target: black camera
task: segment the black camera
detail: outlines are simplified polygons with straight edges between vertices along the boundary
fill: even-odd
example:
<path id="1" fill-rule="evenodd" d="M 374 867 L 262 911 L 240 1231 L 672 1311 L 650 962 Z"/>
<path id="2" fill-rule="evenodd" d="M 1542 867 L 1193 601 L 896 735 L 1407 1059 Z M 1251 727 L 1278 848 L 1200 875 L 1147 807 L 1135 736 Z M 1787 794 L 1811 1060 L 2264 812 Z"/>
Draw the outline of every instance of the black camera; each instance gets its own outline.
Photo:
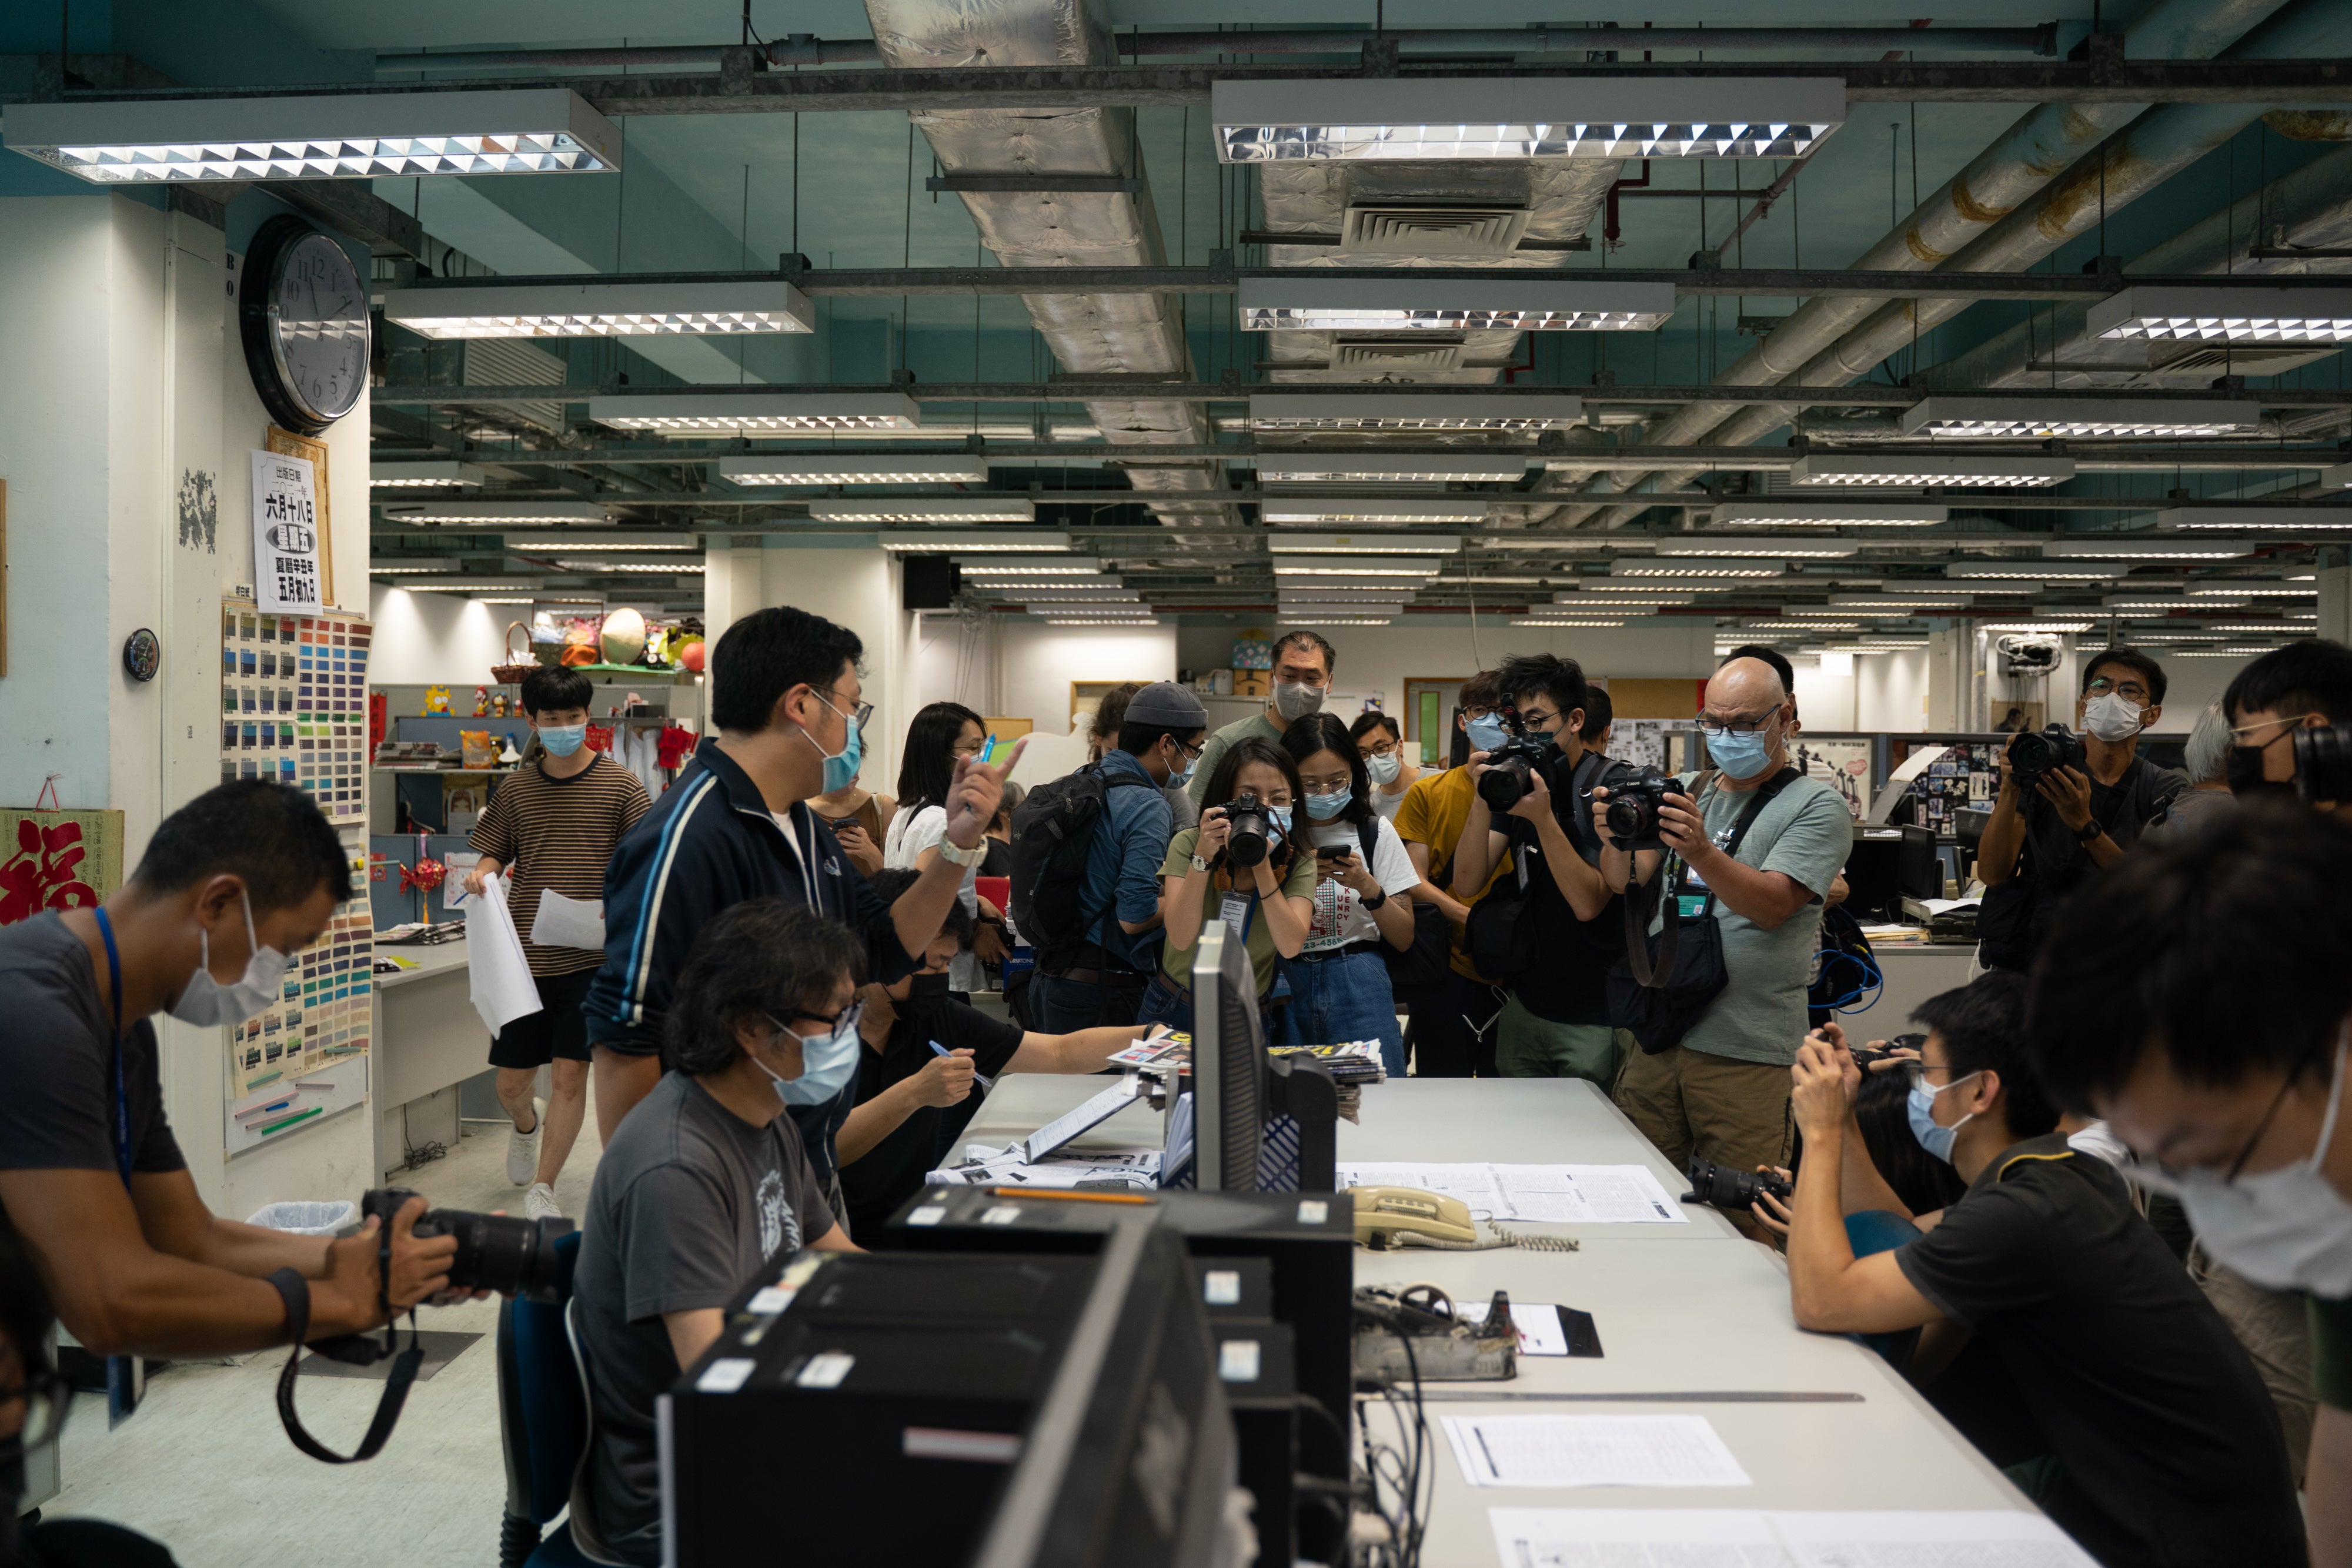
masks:
<path id="1" fill-rule="evenodd" d="M 1694 1189 L 1681 1197 L 1684 1203 L 1702 1203 L 1725 1210 L 1753 1211 L 1759 1193 L 1769 1193 L 1785 1205 L 1792 1195 L 1792 1183 L 1769 1175 L 1720 1166 L 1694 1155 L 1689 1161 L 1685 1171 Z"/>
<path id="2" fill-rule="evenodd" d="M 1530 791 L 1533 768 L 1554 754 L 1557 746 L 1551 736 L 1520 734 L 1488 754 L 1486 768 L 1475 782 L 1478 794 L 1494 814 L 1507 813 Z"/>
<path id="3" fill-rule="evenodd" d="M 2052 724 L 2043 730 L 2020 733 L 2010 745 L 2009 753 L 2011 772 L 2021 793 L 2032 791 L 2042 778 L 2061 768 L 2086 768 L 2086 751 L 2082 737 L 2060 724 Z"/>
<path id="4" fill-rule="evenodd" d="M 1230 828 L 1225 852 L 1232 865 L 1241 868 L 1253 868 L 1267 857 L 1274 831 L 1269 812 L 1255 791 L 1245 789 L 1236 794 L 1224 809 Z"/>
<path id="5" fill-rule="evenodd" d="M 416 1218 L 412 1233 L 420 1238 L 453 1236 L 458 1246 L 447 1273 L 451 1289 L 492 1291 L 550 1304 L 560 1301 L 565 1281 L 554 1247 L 555 1240 L 575 1228 L 568 1218 L 532 1219 L 456 1210 L 429 1209 Z M 395 1214 L 416 1194 L 407 1189 L 385 1188 L 367 1191 L 362 1200 L 362 1215 L 373 1215 L 387 1231 Z"/>
<path id="6" fill-rule="evenodd" d="M 2295 762 L 2295 788 L 2305 802 L 2336 802 L 2352 800 L 2352 726 L 2302 728 L 2294 731 L 2292 743 Z"/>
<path id="7" fill-rule="evenodd" d="M 1609 784 L 1604 821 L 1615 847 L 1625 852 L 1661 852 L 1665 847 L 1659 836 L 1659 810 L 1670 796 L 1687 803 L 1688 794 L 1677 779 L 1647 766 Z"/>

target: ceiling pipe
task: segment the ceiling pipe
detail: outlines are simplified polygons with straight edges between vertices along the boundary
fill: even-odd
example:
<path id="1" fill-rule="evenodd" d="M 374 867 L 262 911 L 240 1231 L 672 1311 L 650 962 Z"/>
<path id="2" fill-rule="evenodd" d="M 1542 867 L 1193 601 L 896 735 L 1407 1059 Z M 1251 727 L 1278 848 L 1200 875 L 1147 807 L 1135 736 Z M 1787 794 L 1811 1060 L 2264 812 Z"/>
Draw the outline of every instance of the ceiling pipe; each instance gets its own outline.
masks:
<path id="1" fill-rule="evenodd" d="M 1878 270 L 1926 271 L 1939 265 L 2074 162 L 2082 151 L 2141 111 L 2145 105 L 2053 102 L 2034 107 L 1855 261 L 1854 267 Z M 2284 0 L 2158 0 L 2119 40 L 2126 57 L 2210 58 L 2278 9 Z M 1734 386 L 1769 385 L 1787 377 L 1869 315 L 1873 307 L 1852 300 L 1808 299 L 1716 381 Z M 1661 444 L 1696 441 L 1738 411 L 1735 405 L 1702 402 L 1684 409 L 1645 433 L 1645 440 Z M 1632 490 L 1639 476 L 1620 483 L 1595 477 L 1591 489 L 1602 493 Z M 1591 516 L 1594 507 L 1569 507 L 1561 519 L 1573 527 Z M 1552 489 L 1574 489 L 1581 482 L 1563 474 Z"/>

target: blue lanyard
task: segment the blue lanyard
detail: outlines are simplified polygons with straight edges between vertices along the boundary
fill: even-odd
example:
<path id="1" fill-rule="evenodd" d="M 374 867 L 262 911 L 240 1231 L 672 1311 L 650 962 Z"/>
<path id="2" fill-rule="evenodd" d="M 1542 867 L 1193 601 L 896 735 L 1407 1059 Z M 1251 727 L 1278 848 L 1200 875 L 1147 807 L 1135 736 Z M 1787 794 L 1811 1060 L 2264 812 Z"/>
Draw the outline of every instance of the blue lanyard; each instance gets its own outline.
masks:
<path id="1" fill-rule="evenodd" d="M 115 1127 L 119 1171 L 127 1187 L 130 1184 L 131 1160 L 130 1123 L 125 1079 L 122 1018 L 123 1007 L 122 985 L 118 950 L 110 922 L 102 905 L 93 912 L 103 939 L 108 960 L 114 1029 L 112 1081 L 115 1103 Z"/>

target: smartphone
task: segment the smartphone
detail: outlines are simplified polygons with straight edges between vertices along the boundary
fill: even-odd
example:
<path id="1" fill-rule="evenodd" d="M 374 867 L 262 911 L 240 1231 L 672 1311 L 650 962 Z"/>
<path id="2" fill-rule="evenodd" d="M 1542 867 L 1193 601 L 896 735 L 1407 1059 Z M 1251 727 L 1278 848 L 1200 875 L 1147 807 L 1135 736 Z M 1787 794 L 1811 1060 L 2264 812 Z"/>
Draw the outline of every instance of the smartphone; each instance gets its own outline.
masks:
<path id="1" fill-rule="evenodd" d="M 1354 852 L 1349 846 L 1318 846 L 1316 852 L 1318 860 L 1343 860 L 1351 856 Z"/>

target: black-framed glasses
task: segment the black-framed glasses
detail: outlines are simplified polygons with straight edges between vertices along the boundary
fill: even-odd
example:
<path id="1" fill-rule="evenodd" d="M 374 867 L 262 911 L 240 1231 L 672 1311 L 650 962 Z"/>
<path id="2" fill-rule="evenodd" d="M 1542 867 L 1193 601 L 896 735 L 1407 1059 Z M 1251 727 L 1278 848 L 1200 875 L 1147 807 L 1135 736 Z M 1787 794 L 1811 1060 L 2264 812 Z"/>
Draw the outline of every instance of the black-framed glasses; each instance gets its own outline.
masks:
<path id="1" fill-rule="evenodd" d="M 1757 735 L 1768 727 L 1778 713 L 1777 708 L 1755 719 L 1712 720 L 1704 713 L 1695 716 L 1695 721 L 1702 735 L 1709 739 L 1720 739 L 1727 737 L 1746 737 Z"/>
<path id="2" fill-rule="evenodd" d="M 876 708 L 871 702 L 860 701 L 854 705 L 852 712 L 845 716 L 862 733 Z M 827 695 L 838 697 L 841 694 L 833 688 L 815 688 Z M 841 712 L 837 707 L 831 711 Z"/>
<path id="3" fill-rule="evenodd" d="M 29 1373 L 22 1383 L 0 1386 L 0 1407 L 21 1400 L 24 1404 L 23 1423 L 16 1437 L 0 1441 L 0 1464 L 14 1457 L 19 1458 L 54 1444 L 59 1437 L 69 1412 L 72 1391 L 71 1384 L 61 1373 L 50 1368 Z"/>
<path id="4" fill-rule="evenodd" d="M 861 1022 L 866 1005 L 864 998 L 859 997 L 835 1014 L 826 1015 L 798 1009 L 788 1012 L 783 1020 L 770 1015 L 770 1021 L 786 1032 L 793 1032 L 785 1019 L 794 1022 L 806 1021 L 824 1024 L 828 1033 L 837 1034 L 845 1030 L 854 1029 Z"/>

